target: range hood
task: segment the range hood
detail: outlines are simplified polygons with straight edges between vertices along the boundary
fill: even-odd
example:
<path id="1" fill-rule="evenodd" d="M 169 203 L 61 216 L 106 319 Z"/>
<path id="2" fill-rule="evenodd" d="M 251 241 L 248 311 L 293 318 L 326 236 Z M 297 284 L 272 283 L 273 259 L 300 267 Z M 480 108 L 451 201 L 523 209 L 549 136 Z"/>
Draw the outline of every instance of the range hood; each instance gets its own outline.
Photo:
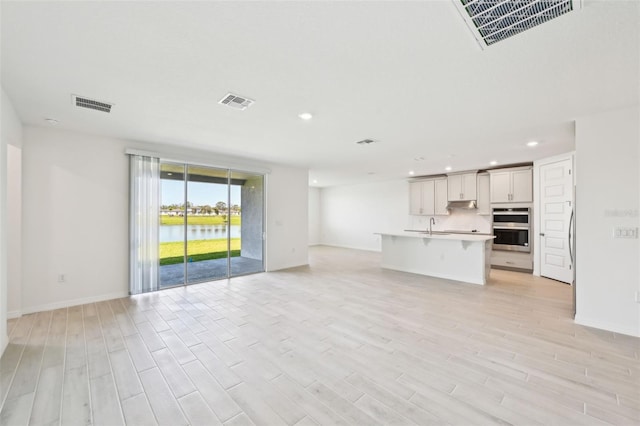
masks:
<path id="1" fill-rule="evenodd" d="M 476 200 L 468 200 L 464 201 L 449 201 L 447 205 L 447 210 L 456 209 L 477 209 L 477 204 Z"/>

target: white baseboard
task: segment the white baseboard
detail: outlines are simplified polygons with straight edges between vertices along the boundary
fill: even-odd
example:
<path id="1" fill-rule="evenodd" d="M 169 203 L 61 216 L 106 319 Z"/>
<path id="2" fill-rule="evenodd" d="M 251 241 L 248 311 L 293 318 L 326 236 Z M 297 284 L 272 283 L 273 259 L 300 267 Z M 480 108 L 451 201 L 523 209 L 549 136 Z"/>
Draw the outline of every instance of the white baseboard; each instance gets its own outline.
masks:
<path id="1" fill-rule="evenodd" d="M 576 315 L 574 320 L 576 324 L 599 329 L 632 336 L 636 337 L 640 337 L 640 330 L 624 325 L 617 324 L 611 323 L 605 321 L 595 320 Z"/>
<path id="2" fill-rule="evenodd" d="M 19 311 L 10 311 L 7 315 L 8 318 L 17 318 L 23 315 L 33 313 L 65 308 L 80 305 L 108 300 L 121 298 L 129 296 L 128 292 L 116 292 L 107 294 L 63 301 L 29 307 L 24 308 Z"/>
<path id="3" fill-rule="evenodd" d="M 265 272 L 271 272 L 282 271 L 309 265 L 308 262 L 304 262 L 306 263 L 294 264 L 296 265 L 290 265 L 279 267 L 278 266 L 274 268 L 266 269 L 265 268 Z"/>
<path id="4" fill-rule="evenodd" d="M 330 247 L 342 248 L 347 249 L 360 250 L 380 253 L 382 249 L 374 249 L 367 247 L 362 247 L 352 246 L 335 244 L 323 243 L 322 244 L 318 244 L 320 245 Z"/>
<path id="5" fill-rule="evenodd" d="M 21 315 L 22 317 L 22 311 L 18 310 L 13 310 L 15 311 L 9 311 L 7 314 L 7 319 L 12 319 L 19 318 Z"/>
<path id="6" fill-rule="evenodd" d="M 3 354 L 8 344 L 8 336 L 4 335 L 3 335 L 1 336 L 0 337 L 0 356 Z"/>

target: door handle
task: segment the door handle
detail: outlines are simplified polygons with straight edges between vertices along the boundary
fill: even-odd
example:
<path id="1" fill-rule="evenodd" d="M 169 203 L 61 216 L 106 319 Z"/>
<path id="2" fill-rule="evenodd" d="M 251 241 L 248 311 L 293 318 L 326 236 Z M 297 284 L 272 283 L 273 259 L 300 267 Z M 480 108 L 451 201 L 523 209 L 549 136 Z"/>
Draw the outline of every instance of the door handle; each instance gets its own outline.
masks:
<path id="1" fill-rule="evenodd" d="M 574 216 L 574 212 L 572 209 L 571 213 L 569 225 L 568 234 L 568 243 L 570 256 L 571 264 L 575 263 L 574 262 L 573 254 L 572 249 L 572 244 L 571 238 L 572 240 L 572 227 Z"/>
<path id="2" fill-rule="evenodd" d="M 543 237 L 545 236 L 545 233 L 539 233 L 540 236 Z"/>

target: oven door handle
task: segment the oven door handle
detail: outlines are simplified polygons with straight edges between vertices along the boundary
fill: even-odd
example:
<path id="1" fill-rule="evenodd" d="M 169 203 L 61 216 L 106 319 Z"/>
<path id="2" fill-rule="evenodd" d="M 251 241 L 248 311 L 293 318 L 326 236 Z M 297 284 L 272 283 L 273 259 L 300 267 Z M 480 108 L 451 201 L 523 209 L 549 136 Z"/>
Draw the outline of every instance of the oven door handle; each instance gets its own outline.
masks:
<path id="1" fill-rule="evenodd" d="M 495 215 L 506 216 L 517 216 L 528 215 L 531 213 L 529 212 L 513 212 L 497 211 L 493 210 L 493 214 Z"/>
<path id="2" fill-rule="evenodd" d="M 494 224 L 493 229 L 506 230 L 528 230 L 531 228 L 527 227 L 520 227 L 502 226 L 495 226 Z"/>

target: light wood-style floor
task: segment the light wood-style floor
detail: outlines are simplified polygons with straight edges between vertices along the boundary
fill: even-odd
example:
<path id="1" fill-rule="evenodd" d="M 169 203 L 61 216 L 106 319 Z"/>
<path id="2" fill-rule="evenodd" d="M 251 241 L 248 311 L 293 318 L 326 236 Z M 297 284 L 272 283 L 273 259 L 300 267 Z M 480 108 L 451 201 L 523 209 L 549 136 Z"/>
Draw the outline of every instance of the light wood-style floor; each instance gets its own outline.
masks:
<path id="1" fill-rule="evenodd" d="M 628 425 L 640 423 L 640 339 L 574 325 L 570 313 L 571 288 L 567 285 L 514 272 L 492 271 L 490 284 L 483 287 L 382 270 L 376 253 L 321 247 L 311 249 L 311 266 L 167 290 L 156 293 L 29 315 L 9 322 L 10 343 L 1 360 L 0 425 L 59 424 L 269 425 L 487 424 Z"/>

